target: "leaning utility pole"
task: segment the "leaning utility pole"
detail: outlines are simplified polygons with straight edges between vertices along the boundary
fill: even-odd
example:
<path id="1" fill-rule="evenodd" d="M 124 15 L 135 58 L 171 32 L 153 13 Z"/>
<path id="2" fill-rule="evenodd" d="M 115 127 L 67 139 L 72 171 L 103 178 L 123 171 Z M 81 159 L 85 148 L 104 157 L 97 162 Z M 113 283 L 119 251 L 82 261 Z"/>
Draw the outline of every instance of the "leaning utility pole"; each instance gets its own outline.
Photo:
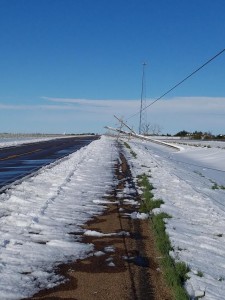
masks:
<path id="1" fill-rule="evenodd" d="M 118 118 L 115 114 L 114 116 L 121 124 L 129 129 L 132 133 L 136 134 L 136 132 L 129 126 L 125 123 L 124 122 L 122 119 L 123 118 Z"/>
<path id="2" fill-rule="evenodd" d="M 144 88 L 145 82 L 145 66 L 147 65 L 144 61 L 143 66 L 142 81 L 141 97 L 140 112 L 139 128 L 139 134 L 141 134 L 142 120 L 143 103 L 143 101 Z"/>

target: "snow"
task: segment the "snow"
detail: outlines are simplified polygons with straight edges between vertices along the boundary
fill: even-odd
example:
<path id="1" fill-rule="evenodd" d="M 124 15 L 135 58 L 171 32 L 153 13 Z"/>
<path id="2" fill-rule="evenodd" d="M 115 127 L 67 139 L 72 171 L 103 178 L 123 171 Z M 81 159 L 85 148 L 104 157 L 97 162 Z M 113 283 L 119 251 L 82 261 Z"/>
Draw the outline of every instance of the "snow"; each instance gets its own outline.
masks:
<path id="1" fill-rule="evenodd" d="M 94 256 L 98 256 L 97 257 L 105 255 L 105 252 L 101 251 L 96 251 L 94 254 Z"/>
<path id="2" fill-rule="evenodd" d="M 225 291 L 225 265 L 224 261 L 225 253 L 225 237 L 224 233 L 225 223 L 225 192 L 222 187 L 225 186 L 225 150 L 212 143 L 207 147 L 200 145 L 196 147 L 188 145 L 182 145 L 182 150 L 178 152 L 170 148 L 165 147 L 145 141 L 134 140 L 129 143 L 132 149 L 137 155 L 136 159 L 132 158 L 128 149 L 125 150 L 128 157 L 130 157 L 130 165 L 132 170 L 133 176 L 144 173 L 151 175 L 150 181 L 155 188 L 153 191 L 155 199 L 161 199 L 165 202 L 159 209 L 155 209 L 153 213 L 158 213 L 161 211 L 168 213 L 172 218 L 166 219 L 166 230 L 170 238 L 173 248 L 170 254 L 178 261 L 183 261 L 190 267 L 189 278 L 186 283 L 186 288 L 191 298 L 199 297 L 210 300 L 219 299 L 224 299 Z M 215 183 L 220 187 L 217 189 L 211 189 Z"/>
<path id="3" fill-rule="evenodd" d="M 92 230 L 88 230 L 84 232 L 84 235 L 94 237 L 107 237 L 115 235 L 115 233 L 109 233 L 107 234 L 99 232 Z"/>
<path id="4" fill-rule="evenodd" d="M 21 184 L 13 186 L 3 194 L 0 194 L 0 210 L 1 214 L 0 223 L 0 299 L 19 299 L 31 296 L 37 291 L 46 287 L 51 287 L 58 283 L 61 278 L 55 274 L 53 268 L 61 263 L 86 257 L 94 253 L 93 245 L 80 243 L 80 234 L 85 231 L 80 226 L 105 209 L 105 203 L 100 201 L 106 193 L 111 191 L 114 178 L 113 168 L 118 155 L 113 141 L 103 138 L 96 141 L 65 158 L 43 168 L 31 178 L 24 180 Z"/>
<path id="5" fill-rule="evenodd" d="M 115 265 L 112 261 L 107 264 L 107 265 L 111 267 L 115 267 Z"/>
<path id="6" fill-rule="evenodd" d="M 0 148 L 15 146 L 21 145 L 24 144 L 39 142 L 44 141 L 48 141 L 53 139 L 62 138 L 67 138 L 63 136 L 61 137 L 42 137 L 38 138 L 34 137 L 26 137 L 20 136 L 22 137 L 13 137 L 9 138 L 9 137 L 6 138 L 0 137 Z"/>
<path id="7" fill-rule="evenodd" d="M 115 248 L 112 244 L 111 246 L 106 246 L 104 249 L 105 252 L 115 252 Z"/>
<path id="8" fill-rule="evenodd" d="M 116 182 L 114 171 L 115 163 L 119 158 L 116 144 L 113 138 L 103 137 L 69 156 L 40 169 L 33 177 L 25 179 L 19 184 L 13 186 L 0 196 L 0 299 L 19 299 L 31 296 L 40 289 L 52 287 L 65 279 L 54 273 L 54 268 L 61 263 L 72 261 L 90 256 L 99 256 L 115 251 L 113 245 L 104 248 L 104 251 L 96 251 L 93 244 L 82 243 L 81 236 L 103 237 L 107 235 L 96 231 L 84 230 L 82 226 L 95 215 L 101 214 L 109 202 L 105 197 L 109 195 Z M 166 219 L 166 230 L 170 238 L 173 248 L 170 254 L 178 261 L 185 261 L 190 268 L 189 278 L 186 283 L 186 289 L 192 298 L 197 297 L 210 300 L 224 299 L 225 291 L 225 258 L 225 192 L 223 188 L 225 184 L 225 149 L 214 142 L 207 146 L 199 142 L 198 147 L 188 144 L 180 144 L 175 140 L 179 150 L 147 141 L 134 139 L 128 142 L 137 155 L 136 159 L 130 154 L 130 150 L 124 147 L 124 152 L 129 161 L 133 177 L 143 173 L 151 175 L 150 180 L 154 187 L 153 191 L 155 199 L 160 198 L 165 202 L 159 209 L 155 209 L 153 213 L 166 212 L 173 218 Z M 129 186 L 125 186 L 124 190 L 120 192 L 121 199 L 125 197 L 125 204 L 139 206 L 131 196 L 134 191 Z M 141 214 L 136 211 L 129 217 L 143 219 L 148 218 L 149 214 Z M 107 233 L 111 236 L 121 235 L 128 236 L 129 232 L 122 231 L 118 233 Z M 116 266 L 111 258 L 105 263 L 111 267 Z"/>
<path id="9" fill-rule="evenodd" d="M 131 219 L 139 219 L 144 220 L 149 218 L 149 214 L 145 213 L 134 212 L 130 214 Z"/>

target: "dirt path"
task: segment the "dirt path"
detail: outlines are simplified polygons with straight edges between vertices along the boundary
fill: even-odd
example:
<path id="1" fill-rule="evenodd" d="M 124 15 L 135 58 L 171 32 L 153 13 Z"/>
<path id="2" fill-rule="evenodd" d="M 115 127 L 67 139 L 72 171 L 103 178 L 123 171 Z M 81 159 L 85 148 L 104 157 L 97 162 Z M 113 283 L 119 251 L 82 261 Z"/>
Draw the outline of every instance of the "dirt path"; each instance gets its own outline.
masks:
<path id="1" fill-rule="evenodd" d="M 170 300 L 171 298 L 163 283 L 161 274 L 159 270 L 157 254 L 154 248 L 154 241 L 148 220 L 131 219 L 129 214 L 137 210 L 137 205 L 130 202 L 138 200 L 138 196 L 134 186 L 129 168 L 123 155 L 121 153 L 121 163 L 115 166 L 116 175 L 119 183 L 113 194 L 106 198 L 111 201 L 107 209 L 103 215 L 96 217 L 83 227 L 88 230 L 95 231 L 110 235 L 96 236 L 84 236 L 82 240 L 85 243 L 90 243 L 94 244 L 95 250 L 94 255 L 84 260 L 79 260 L 73 263 L 60 266 L 57 271 L 65 276 L 69 281 L 53 289 L 41 291 L 30 299 L 68 299 L 89 300 L 96 299 L 100 300 L 115 299 L 145 300 Z M 133 190 L 133 195 L 127 195 L 123 193 L 125 187 Z"/>

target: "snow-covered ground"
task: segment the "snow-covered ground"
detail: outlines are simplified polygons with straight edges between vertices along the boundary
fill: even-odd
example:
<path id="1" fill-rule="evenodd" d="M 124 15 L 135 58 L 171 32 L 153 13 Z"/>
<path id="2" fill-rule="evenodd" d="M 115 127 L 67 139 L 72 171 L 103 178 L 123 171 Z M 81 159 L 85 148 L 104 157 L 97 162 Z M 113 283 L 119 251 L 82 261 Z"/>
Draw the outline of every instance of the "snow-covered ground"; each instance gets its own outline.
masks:
<path id="1" fill-rule="evenodd" d="M 33 177 L 26 179 L 20 184 L 13 186 L 3 194 L 0 194 L 0 299 L 19 299 L 30 296 L 40 289 L 53 286 L 61 279 L 54 274 L 53 267 L 61 263 L 95 254 L 95 250 L 91 244 L 86 245 L 82 243 L 79 234 L 85 233 L 81 226 L 94 215 L 101 213 L 108 202 L 102 197 L 111 191 L 113 184 L 116 184 L 114 174 L 114 165 L 119 156 L 113 138 L 103 137 L 65 158 L 39 170 Z M 171 253 L 176 259 L 186 262 L 191 269 L 186 286 L 190 296 L 205 295 L 203 299 L 225 299 L 225 232 L 225 190 L 221 189 L 225 186 L 225 150 L 217 147 L 196 147 L 185 145 L 180 145 L 180 151 L 153 143 L 133 139 L 130 143 L 133 151 L 137 153 L 137 159 L 133 158 L 129 150 L 124 148 L 134 176 L 144 172 L 151 174 L 151 181 L 155 187 L 154 192 L 156 198 L 161 198 L 165 202 L 158 211 L 162 210 L 170 214 L 173 218 L 167 220 L 167 231 L 170 237 L 174 249 Z"/>
<path id="2" fill-rule="evenodd" d="M 173 142 L 178 143 L 176 144 L 181 144 L 193 146 L 198 147 L 206 147 L 210 148 L 211 147 L 216 148 L 220 148 L 225 149 L 225 142 L 223 141 L 219 141 L 201 140 L 185 140 L 180 139 L 175 141 L 171 140 Z"/>
<path id="3" fill-rule="evenodd" d="M 46 141 L 58 138 L 63 138 L 63 136 L 61 137 L 42 137 L 38 138 L 34 137 L 26 137 L 20 136 L 22 137 L 11 137 L 3 138 L 5 137 L 0 137 L 0 148 L 15 146 L 21 145 L 22 144 L 33 143 L 42 141 Z"/>
<path id="4" fill-rule="evenodd" d="M 82 233 L 81 225 L 104 209 L 104 204 L 100 201 L 106 192 L 111 191 L 114 178 L 113 168 L 118 155 L 113 141 L 103 138 L 79 150 L 68 157 L 41 169 L 35 176 L 25 180 L 19 185 L 14 186 L 5 193 L 0 195 L 0 299 L 19 299 L 30 296 L 40 289 L 53 286 L 60 278 L 53 273 L 53 267 L 60 263 L 85 257 L 93 250 L 93 245 L 81 244 L 79 236 L 73 233 Z"/>
<path id="5" fill-rule="evenodd" d="M 198 296 L 204 296 L 203 299 L 214 300 L 225 299 L 225 214 L 225 170 L 225 150 L 211 144 L 210 148 L 206 147 L 196 147 L 185 145 L 181 145 L 181 151 L 176 151 L 172 149 L 145 141 L 134 140 L 130 142 L 132 149 L 137 155 L 137 159 L 131 159 L 131 165 L 134 176 L 145 172 L 151 174 L 151 181 L 155 188 L 153 191 L 155 198 L 160 198 L 166 203 L 154 212 L 162 211 L 166 212 L 173 217 L 167 220 L 167 231 L 170 237 L 174 251 L 170 253 L 177 260 L 183 261 L 187 263 L 191 270 L 189 274 L 190 278 L 186 283 L 187 290 L 193 299 Z"/>

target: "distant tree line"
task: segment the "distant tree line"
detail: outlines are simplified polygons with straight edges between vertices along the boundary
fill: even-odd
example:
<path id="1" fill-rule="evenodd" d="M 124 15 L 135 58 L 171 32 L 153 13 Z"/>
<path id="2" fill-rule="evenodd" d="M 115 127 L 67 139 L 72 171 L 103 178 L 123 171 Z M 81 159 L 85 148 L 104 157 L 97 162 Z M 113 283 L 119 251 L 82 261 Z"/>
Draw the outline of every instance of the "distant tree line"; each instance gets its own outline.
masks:
<path id="1" fill-rule="evenodd" d="M 210 140 L 214 139 L 219 140 L 225 140 L 225 134 L 222 134 L 214 135 L 210 132 L 206 132 L 198 131 L 191 132 L 184 130 L 178 132 L 174 135 L 172 135 L 176 137 L 180 137 L 198 140 Z M 156 136 L 161 135 L 162 129 L 161 125 L 149 123 L 144 123 L 141 128 L 141 133 L 144 135 L 149 136 L 147 135 L 153 136 L 151 135 Z M 166 136 L 172 136 L 171 134 L 167 134 Z"/>
<path id="2" fill-rule="evenodd" d="M 205 132 L 199 131 L 189 132 L 185 130 L 184 130 L 177 132 L 174 136 L 180 137 L 184 137 L 198 140 L 200 139 L 204 140 L 219 139 L 225 139 L 225 135 L 222 134 L 214 135 L 210 132 Z"/>

